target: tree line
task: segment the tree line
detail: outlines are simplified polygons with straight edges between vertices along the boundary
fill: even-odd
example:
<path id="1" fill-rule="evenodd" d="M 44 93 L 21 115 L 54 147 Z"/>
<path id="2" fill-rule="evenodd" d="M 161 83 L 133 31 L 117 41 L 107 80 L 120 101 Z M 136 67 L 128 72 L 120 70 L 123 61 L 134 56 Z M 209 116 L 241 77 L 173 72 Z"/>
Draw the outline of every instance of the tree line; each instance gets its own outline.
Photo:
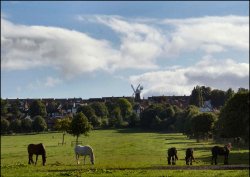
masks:
<path id="1" fill-rule="evenodd" d="M 249 137 L 249 90 L 241 88 L 236 93 L 231 89 L 224 91 L 202 86 L 196 86 L 192 91 L 190 98 L 190 104 L 187 108 L 182 109 L 177 106 L 166 103 L 160 103 L 152 104 L 144 108 L 139 116 L 134 110 L 140 105 L 124 98 L 118 99 L 104 103 L 100 102 L 96 102 L 78 107 L 76 115 L 68 115 L 62 118 L 56 120 L 55 125 L 51 128 L 74 135 L 78 138 L 82 134 L 87 134 L 93 128 L 121 128 L 138 127 L 151 131 L 182 132 L 191 138 L 195 138 L 199 141 L 201 139 L 207 139 L 213 137 L 223 137 L 228 138 L 233 137 L 241 137 L 248 141 Z M 46 115 L 53 111 L 50 107 L 46 107 L 42 101 L 38 100 L 33 101 L 30 106 L 28 114 L 30 118 L 20 118 L 22 111 L 18 109 L 18 102 L 14 103 L 9 111 L 7 110 L 5 100 L 1 100 L 1 133 L 16 132 L 38 132 L 47 130 Z M 206 100 L 211 100 L 213 107 L 217 108 L 215 112 L 200 112 L 200 108 Z"/>

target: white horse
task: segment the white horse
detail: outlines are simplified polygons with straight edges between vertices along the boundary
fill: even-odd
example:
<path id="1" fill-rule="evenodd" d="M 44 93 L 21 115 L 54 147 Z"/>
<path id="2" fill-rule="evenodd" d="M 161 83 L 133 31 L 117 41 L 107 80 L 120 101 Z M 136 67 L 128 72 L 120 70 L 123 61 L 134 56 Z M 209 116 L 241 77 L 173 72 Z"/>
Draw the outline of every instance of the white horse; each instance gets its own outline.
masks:
<path id="1" fill-rule="evenodd" d="M 79 156 L 84 156 L 84 163 L 85 165 L 85 161 L 87 154 L 90 158 L 90 160 L 93 165 L 94 163 L 94 159 L 95 159 L 94 155 L 93 150 L 90 146 L 86 145 L 87 146 L 76 145 L 74 151 L 75 149 L 76 161 L 77 159 L 77 164 L 79 164 Z"/>

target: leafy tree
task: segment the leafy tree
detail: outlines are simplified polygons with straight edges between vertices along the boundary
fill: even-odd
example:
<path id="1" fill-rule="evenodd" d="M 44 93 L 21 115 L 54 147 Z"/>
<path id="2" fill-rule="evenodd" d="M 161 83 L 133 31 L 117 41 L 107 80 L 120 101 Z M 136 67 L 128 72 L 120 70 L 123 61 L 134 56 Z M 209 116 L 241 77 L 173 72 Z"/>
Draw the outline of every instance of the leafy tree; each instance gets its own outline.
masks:
<path id="1" fill-rule="evenodd" d="M 220 131 L 220 135 L 224 137 L 232 137 L 230 138 L 239 137 L 243 137 L 247 142 L 249 139 L 249 91 L 245 92 L 239 92 L 237 93 L 230 99 L 228 101 L 222 109 L 220 114 L 219 117 L 218 124 L 218 128 Z"/>
<path id="2" fill-rule="evenodd" d="M 47 115 L 46 110 L 46 108 L 44 104 L 39 100 L 34 100 L 31 104 L 29 109 L 29 113 L 31 117 L 35 117 L 35 116 L 39 115 L 43 117 L 45 117 Z"/>
<path id="3" fill-rule="evenodd" d="M 71 118 L 69 117 L 65 117 L 61 119 L 57 119 L 55 123 L 55 129 L 63 132 L 62 143 L 62 145 L 65 144 L 64 139 L 66 132 L 69 132 L 70 130 L 71 122 Z"/>
<path id="4" fill-rule="evenodd" d="M 33 120 L 32 126 L 34 131 L 39 132 L 44 131 L 47 127 L 47 123 L 46 125 L 45 119 L 38 115 L 39 116 L 35 116 L 34 118 L 34 122 Z"/>
<path id="5" fill-rule="evenodd" d="M 122 125 L 123 119 L 122 119 L 120 107 L 116 106 L 118 107 L 115 107 L 111 113 L 111 116 L 109 120 L 109 125 L 113 127 L 120 127 Z"/>
<path id="6" fill-rule="evenodd" d="M 8 120 L 3 118 L 1 118 L 1 134 L 6 133 L 8 132 L 9 126 L 10 124 Z"/>
<path id="7" fill-rule="evenodd" d="M 202 93 L 202 97 L 204 101 L 210 100 L 211 99 L 210 96 L 211 98 L 211 93 L 212 89 L 209 87 L 201 86 L 200 88 Z"/>
<path id="8" fill-rule="evenodd" d="M 159 116 L 162 115 L 163 115 L 164 107 L 163 108 L 162 104 L 154 104 L 152 105 L 151 105 L 142 112 L 141 115 L 140 122 L 142 127 L 145 128 L 149 128 L 149 129 L 153 127 L 151 126 L 153 122 L 153 120 L 155 121 L 157 115 L 159 118 L 163 118 Z"/>
<path id="9" fill-rule="evenodd" d="M 225 95 L 226 99 L 225 97 L 226 101 L 227 101 L 233 97 L 235 93 L 234 92 L 232 89 L 233 88 L 229 88 L 226 92 Z"/>
<path id="10" fill-rule="evenodd" d="M 132 106 L 131 104 L 127 99 L 123 98 L 119 98 L 118 100 L 118 104 L 120 108 L 121 112 L 121 115 L 123 119 L 126 119 L 132 112 Z"/>
<path id="11" fill-rule="evenodd" d="M 216 120 L 216 116 L 212 113 L 202 113 L 193 117 L 192 122 L 192 127 L 193 133 L 199 143 L 199 140 L 200 138 L 207 139 L 209 134 L 212 134 L 213 128 L 214 130 L 214 125 Z"/>
<path id="12" fill-rule="evenodd" d="M 191 137 L 193 136 L 192 125 L 192 119 L 197 115 L 200 113 L 199 110 L 199 108 L 193 105 L 191 105 L 187 107 L 183 114 L 184 118 L 183 129 L 184 127 L 184 133 L 189 136 Z"/>
<path id="13" fill-rule="evenodd" d="M 14 118 L 20 118 L 21 114 L 21 111 L 19 109 L 20 105 L 21 105 L 18 99 L 14 101 L 11 106 L 11 113 L 13 114 Z"/>
<path id="14" fill-rule="evenodd" d="M 212 89 L 211 96 L 211 102 L 213 106 L 214 107 L 218 108 L 222 107 L 225 103 L 226 99 L 226 95 L 224 91 L 216 89 L 214 89 L 213 91 Z"/>
<path id="15" fill-rule="evenodd" d="M 16 119 L 10 122 L 10 124 L 9 129 L 14 132 L 17 133 L 21 132 L 21 121 L 17 119 Z"/>
<path id="16" fill-rule="evenodd" d="M 7 112 L 8 114 L 7 105 L 7 101 L 2 99 L 1 97 L 1 116 L 6 116 Z"/>
<path id="17" fill-rule="evenodd" d="M 88 136 L 88 134 L 92 128 L 92 126 L 89 122 L 86 116 L 81 112 L 80 112 L 76 114 L 73 118 L 70 126 L 69 133 L 73 135 L 74 136 L 76 136 L 76 143 L 78 143 L 78 139 L 81 134 L 85 134 L 83 135 Z"/>
<path id="18" fill-rule="evenodd" d="M 140 122 L 140 117 L 134 112 L 132 112 L 131 116 L 130 114 L 129 123 L 130 128 L 131 127 L 135 127 L 139 126 Z"/>
<path id="19" fill-rule="evenodd" d="M 189 100 L 190 105 L 194 105 L 198 107 L 204 106 L 203 105 L 203 100 L 201 88 L 198 86 L 196 86 L 192 91 L 191 95 L 190 96 L 190 102 Z"/>
<path id="20" fill-rule="evenodd" d="M 248 92 L 249 90 L 245 88 L 239 88 L 237 92 L 237 93 L 244 92 Z"/>
<path id="21" fill-rule="evenodd" d="M 95 115 L 94 114 L 91 118 L 90 116 L 90 122 L 92 126 L 96 128 L 101 126 L 102 123 L 101 118 Z"/>
<path id="22" fill-rule="evenodd" d="M 105 104 L 103 103 L 97 102 L 95 102 L 90 105 L 93 109 L 94 109 L 96 117 L 97 116 L 103 118 L 103 117 L 107 117 L 108 115 L 108 110 Z"/>
<path id="23" fill-rule="evenodd" d="M 95 112 L 93 108 L 89 105 L 83 105 L 85 106 L 80 106 L 77 110 L 78 113 L 81 112 L 88 118 L 89 121 L 91 117 L 95 115 Z"/>
<path id="24" fill-rule="evenodd" d="M 32 130 L 32 120 L 29 118 L 25 118 L 21 120 L 21 127 L 23 132 L 31 132 Z"/>
<path id="25" fill-rule="evenodd" d="M 46 110 L 48 114 L 50 114 L 51 117 L 53 112 L 54 114 L 57 110 L 58 104 L 54 101 L 51 102 L 50 101 L 46 107 Z"/>

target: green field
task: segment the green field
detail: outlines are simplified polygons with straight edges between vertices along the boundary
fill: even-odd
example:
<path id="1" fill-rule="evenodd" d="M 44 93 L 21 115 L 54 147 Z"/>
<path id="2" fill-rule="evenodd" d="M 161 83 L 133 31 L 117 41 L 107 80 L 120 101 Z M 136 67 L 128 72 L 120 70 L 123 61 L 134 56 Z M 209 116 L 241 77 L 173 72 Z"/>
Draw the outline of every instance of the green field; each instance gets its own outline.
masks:
<path id="1" fill-rule="evenodd" d="M 86 159 L 87 164 L 83 166 L 83 159 L 78 166 L 76 162 L 73 148 L 70 143 L 76 138 L 67 134 L 65 138 L 67 144 L 63 146 L 58 145 L 62 137 L 62 133 L 54 133 L 30 135 L 1 136 L 1 176 L 22 176 L 26 177 L 31 176 L 117 176 L 144 176 L 171 177 L 176 176 L 181 177 L 192 176 L 241 176 L 239 177 L 249 176 L 249 169 L 227 170 L 211 170 L 211 155 L 210 148 L 215 145 L 211 142 L 196 143 L 196 141 L 188 139 L 183 134 L 176 134 L 156 133 L 144 132 L 138 129 L 122 130 L 95 130 L 91 132 L 89 137 L 81 136 L 79 140 L 83 142 L 84 145 L 88 144 L 94 149 L 95 157 L 95 165 L 90 164 L 89 158 Z M 41 142 L 45 145 L 47 153 L 47 162 L 46 166 L 42 166 L 41 156 L 39 156 L 37 166 L 32 165 L 28 165 L 27 145 L 31 143 L 39 143 Z M 233 148 L 230 153 L 229 160 L 230 165 L 249 165 L 249 149 L 243 149 Z M 173 146 L 177 147 L 179 159 L 175 167 L 167 165 L 166 152 L 168 148 Z M 192 167 L 187 169 L 184 160 L 186 147 L 194 148 L 194 154 L 196 161 Z M 218 167 L 224 167 L 223 162 L 223 157 L 219 157 L 218 162 Z"/>

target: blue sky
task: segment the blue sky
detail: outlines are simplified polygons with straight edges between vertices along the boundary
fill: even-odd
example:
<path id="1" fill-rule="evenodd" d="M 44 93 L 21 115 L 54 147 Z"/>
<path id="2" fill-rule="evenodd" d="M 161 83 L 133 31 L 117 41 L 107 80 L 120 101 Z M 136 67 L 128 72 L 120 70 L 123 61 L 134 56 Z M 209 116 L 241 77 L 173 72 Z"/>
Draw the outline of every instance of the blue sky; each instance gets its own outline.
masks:
<path id="1" fill-rule="evenodd" d="M 1 2 L 1 98 L 45 98 L 49 97 L 60 98 L 78 97 L 87 98 L 113 96 L 131 96 L 133 92 L 129 84 L 144 85 L 143 97 L 155 95 L 190 95 L 192 88 L 197 85 L 203 85 L 224 90 L 231 88 L 236 90 L 240 87 L 248 88 L 249 82 L 249 2 L 245 1 L 239 2 L 235 1 L 179 2 L 174 1 L 168 2 L 161 1 L 155 2 L 142 1 L 134 2 L 129 1 L 113 2 L 83 2 L 79 1 L 73 2 L 22 2 L 18 1 L 12 2 Z"/>

